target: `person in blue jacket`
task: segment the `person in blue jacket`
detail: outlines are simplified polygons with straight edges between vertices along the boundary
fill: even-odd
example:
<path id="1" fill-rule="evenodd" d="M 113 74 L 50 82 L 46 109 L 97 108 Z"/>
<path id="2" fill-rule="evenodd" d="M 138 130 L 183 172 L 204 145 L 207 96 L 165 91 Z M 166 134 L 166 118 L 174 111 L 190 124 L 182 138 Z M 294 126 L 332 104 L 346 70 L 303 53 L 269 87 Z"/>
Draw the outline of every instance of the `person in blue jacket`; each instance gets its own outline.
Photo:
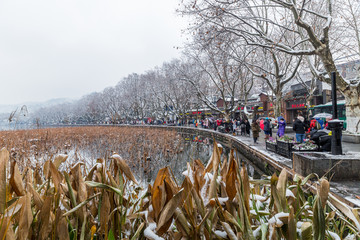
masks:
<path id="1" fill-rule="evenodd" d="M 315 118 L 315 119 L 320 125 L 321 129 L 325 128 L 324 127 L 324 121 L 323 120 L 319 118 Z"/>
<path id="2" fill-rule="evenodd" d="M 271 129 L 270 122 L 268 117 L 266 117 L 266 119 L 264 121 L 264 130 L 263 128 L 265 135 L 265 140 L 269 139 L 271 131 Z"/>

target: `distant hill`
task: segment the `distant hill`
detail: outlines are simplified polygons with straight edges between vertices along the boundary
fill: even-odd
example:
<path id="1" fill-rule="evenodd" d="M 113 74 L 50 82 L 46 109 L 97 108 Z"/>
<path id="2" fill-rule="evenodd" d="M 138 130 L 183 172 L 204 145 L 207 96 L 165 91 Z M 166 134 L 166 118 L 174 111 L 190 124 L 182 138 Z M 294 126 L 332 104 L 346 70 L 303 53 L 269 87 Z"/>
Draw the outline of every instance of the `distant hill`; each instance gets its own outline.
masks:
<path id="1" fill-rule="evenodd" d="M 23 105 L 26 105 L 27 109 L 29 113 L 33 112 L 43 107 L 48 107 L 59 104 L 66 103 L 70 103 L 74 101 L 75 100 L 64 98 L 58 98 L 54 99 L 51 99 L 44 102 L 28 102 L 19 104 L 9 105 L 0 105 L 0 114 L 3 113 L 4 113 L 8 114 L 17 109 L 20 110 Z"/>

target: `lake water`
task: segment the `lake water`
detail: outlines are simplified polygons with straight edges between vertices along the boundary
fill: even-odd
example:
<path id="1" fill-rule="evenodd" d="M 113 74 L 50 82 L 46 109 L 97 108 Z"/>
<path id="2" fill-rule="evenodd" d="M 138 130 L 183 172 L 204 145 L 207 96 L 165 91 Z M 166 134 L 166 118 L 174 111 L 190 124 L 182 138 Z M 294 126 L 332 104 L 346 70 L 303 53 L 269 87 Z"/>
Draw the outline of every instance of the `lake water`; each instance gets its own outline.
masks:
<path id="1" fill-rule="evenodd" d="M 207 138 L 202 138 L 201 136 L 194 137 L 184 137 L 183 147 L 182 151 L 171 157 L 162 156 L 156 161 L 151 161 L 148 166 L 150 170 L 146 170 L 142 173 L 137 171 L 137 174 L 143 181 L 152 182 L 156 177 L 158 170 L 164 167 L 169 166 L 172 170 L 177 180 L 181 182 L 184 178 L 183 172 L 187 170 L 187 165 L 186 163 L 197 159 L 201 160 L 204 165 L 208 163 L 213 151 L 213 144 L 212 140 Z M 258 169 L 252 163 L 239 153 L 235 151 L 235 157 L 238 158 L 240 163 L 244 163 L 247 168 L 249 176 L 258 179 L 262 177 L 263 173 Z M 223 146 L 222 160 L 225 155 L 227 159 L 230 152 L 229 148 Z"/>
<path id="2" fill-rule="evenodd" d="M 34 129 L 35 127 L 34 125 L 24 124 L 17 124 L 13 123 L 9 124 L 9 123 L 2 122 L 1 124 L 0 122 L 0 131 L 9 130 L 19 130 L 30 129 Z"/>
<path id="3" fill-rule="evenodd" d="M 200 136 L 181 136 L 176 134 L 168 141 L 174 141 L 174 144 L 166 143 L 164 147 L 161 145 L 154 146 L 154 142 L 145 142 L 149 140 L 135 138 L 136 144 L 132 142 L 127 146 L 117 143 L 116 139 L 110 140 L 103 134 L 101 137 L 93 139 L 84 137 L 85 142 L 77 146 L 75 142 L 60 141 L 55 145 L 49 144 L 45 151 L 43 148 L 39 149 L 39 146 L 44 146 L 44 138 L 33 136 L 25 136 L 26 145 L 31 147 L 25 152 L 29 154 L 27 164 L 34 167 L 42 165 L 46 160 L 50 159 L 57 154 L 68 154 L 68 160 L 60 168 L 66 169 L 76 162 L 84 162 L 88 169 L 95 165 L 98 158 L 108 159 L 107 165 L 111 161 L 110 156 L 115 152 L 121 155 L 128 163 L 137 179 L 144 183 L 150 183 L 155 179 L 159 169 L 163 168 L 167 166 L 171 169 L 176 179 L 180 182 L 184 179 L 183 172 L 187 170 L 187 163 L 197 159 L 201 160 L 205 166 L 210 159 L 213 149 L 212 139 L 204 138 Z M 254 167 L 248 160 L 241 155 L 235 152 L 236 156 L 240 162 L 244 162 L 248 169 L 249 175 L 255 178 L 260 178 L 261 172 Z M 223 147 L 223 158 L 230 153 L 230 149 Z M 21 152 L 21 147 L 14 149 Z M 27 127 L 19 125 L 16 127 Z M 71 132 L 70 128 L 65 128 Z M 19 159 L 20 164 L 23 160 Z"/>

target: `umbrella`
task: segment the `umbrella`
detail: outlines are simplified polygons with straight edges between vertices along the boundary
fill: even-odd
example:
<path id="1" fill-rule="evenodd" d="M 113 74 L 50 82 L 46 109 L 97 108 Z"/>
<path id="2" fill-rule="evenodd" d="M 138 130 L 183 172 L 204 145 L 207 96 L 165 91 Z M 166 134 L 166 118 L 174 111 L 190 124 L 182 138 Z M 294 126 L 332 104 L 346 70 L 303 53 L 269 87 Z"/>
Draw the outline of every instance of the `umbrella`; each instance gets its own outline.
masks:
<path id="1" fill-rule="evenodd" d="M 332 118 L 332 114 L 328 113 L 319 113 L 315 115 L 314 114 L 313 118 Z"/>

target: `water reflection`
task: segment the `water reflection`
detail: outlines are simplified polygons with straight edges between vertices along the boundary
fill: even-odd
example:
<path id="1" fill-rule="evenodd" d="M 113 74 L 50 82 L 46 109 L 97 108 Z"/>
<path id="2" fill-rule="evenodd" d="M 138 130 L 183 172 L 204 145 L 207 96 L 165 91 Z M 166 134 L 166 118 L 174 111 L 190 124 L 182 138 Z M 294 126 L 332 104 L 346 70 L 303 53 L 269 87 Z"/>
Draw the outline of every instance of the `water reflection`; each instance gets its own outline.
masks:
<path id="1" fill-rule="evenodd" d="M 0 122 L 0 131 L 11 130 L 24 130 L 33 129 L 37 127 L 33 124 L 29 124 L 19 123 L 12 122 L 10 123 L 3 121 L 4 122 Z"/>
<path id="2" fill-rule="evenodd" d="M 143 182 L 152 183 L 156 177 L 158 171 L 162 168 L 167 166 L 171 169 L 174 176 L 177 182 L 180 183 L 183 181 L 184 177 L 183 172 L 187 170 L 187 162 L 191 162 L 197 159 L 201 160 L 204 165 L 206 165 L 210 158 L 213 151 L 213 139 L 205 138 L 201 136 L 182 136 L 182 142 L 180 151 L 176 154 L 172 156 L 165 154 L 161 156 L 158 156 L 158 161 L 149 160 L 144 167 L 142 172 L 135 170 L 135 173 Z M 235 151 L 235 157 L 239 160 L 240 164 L 244 164 L 247 168 L 249 176 L 255 179 L 260 179 L 263 174 L 259 169 L 250 162 L 242 155 Z M 223 149 L 222 156 L 222 161 L 228 158 L 231 149 L 224 146 L 220 144 Z"/>
<path id="3" fill-rule="evenodd" d="M 145 130 L 134 132 L 133 130 L 121 131 L 117 128 L 108 128 L 104 129 L 96 128 L 76 129 L 65 128 L 63 129 L 47 129 L 35 131 L 16 131 L 4 132 L 2 137 L 3 143 L 9 150 L 21 169 L 31 166 L 34 169 L 41 169 L 42 165 L 48 160 L 52 160 L 58 154 L 67 154 L 69 159 L 60 166 L 60 171 L 66 170 L 78 162 L 82 162 L 87 170 L 96 164 L 98 158 L 103 158 L 108 166 L 114 161 L 110 158 L 114 153 L 119 154 L 129 165 L 137 179 L 145 184 L 150 183 L 155 179 L 159 169 L 169 166 L 176 180 L 180 183 L 184 180 L 183 172 L 187 170 L 187 163 L 198 159 L 205 165 L 207 164 L 213 151 L 213 140 L 199 136 L 190 135 L 182 136 L 174 131 L 157 131 L 151 134 Z M 238 161 L 240 167 L 243 162 L 246 165 L 250 176 L 254 178 L 260 178 L 262 173 L 243 156 L 235 151 L 235 156 Z M 231 150 L 223 145 L 222 159 L 227 159 Z"/>

